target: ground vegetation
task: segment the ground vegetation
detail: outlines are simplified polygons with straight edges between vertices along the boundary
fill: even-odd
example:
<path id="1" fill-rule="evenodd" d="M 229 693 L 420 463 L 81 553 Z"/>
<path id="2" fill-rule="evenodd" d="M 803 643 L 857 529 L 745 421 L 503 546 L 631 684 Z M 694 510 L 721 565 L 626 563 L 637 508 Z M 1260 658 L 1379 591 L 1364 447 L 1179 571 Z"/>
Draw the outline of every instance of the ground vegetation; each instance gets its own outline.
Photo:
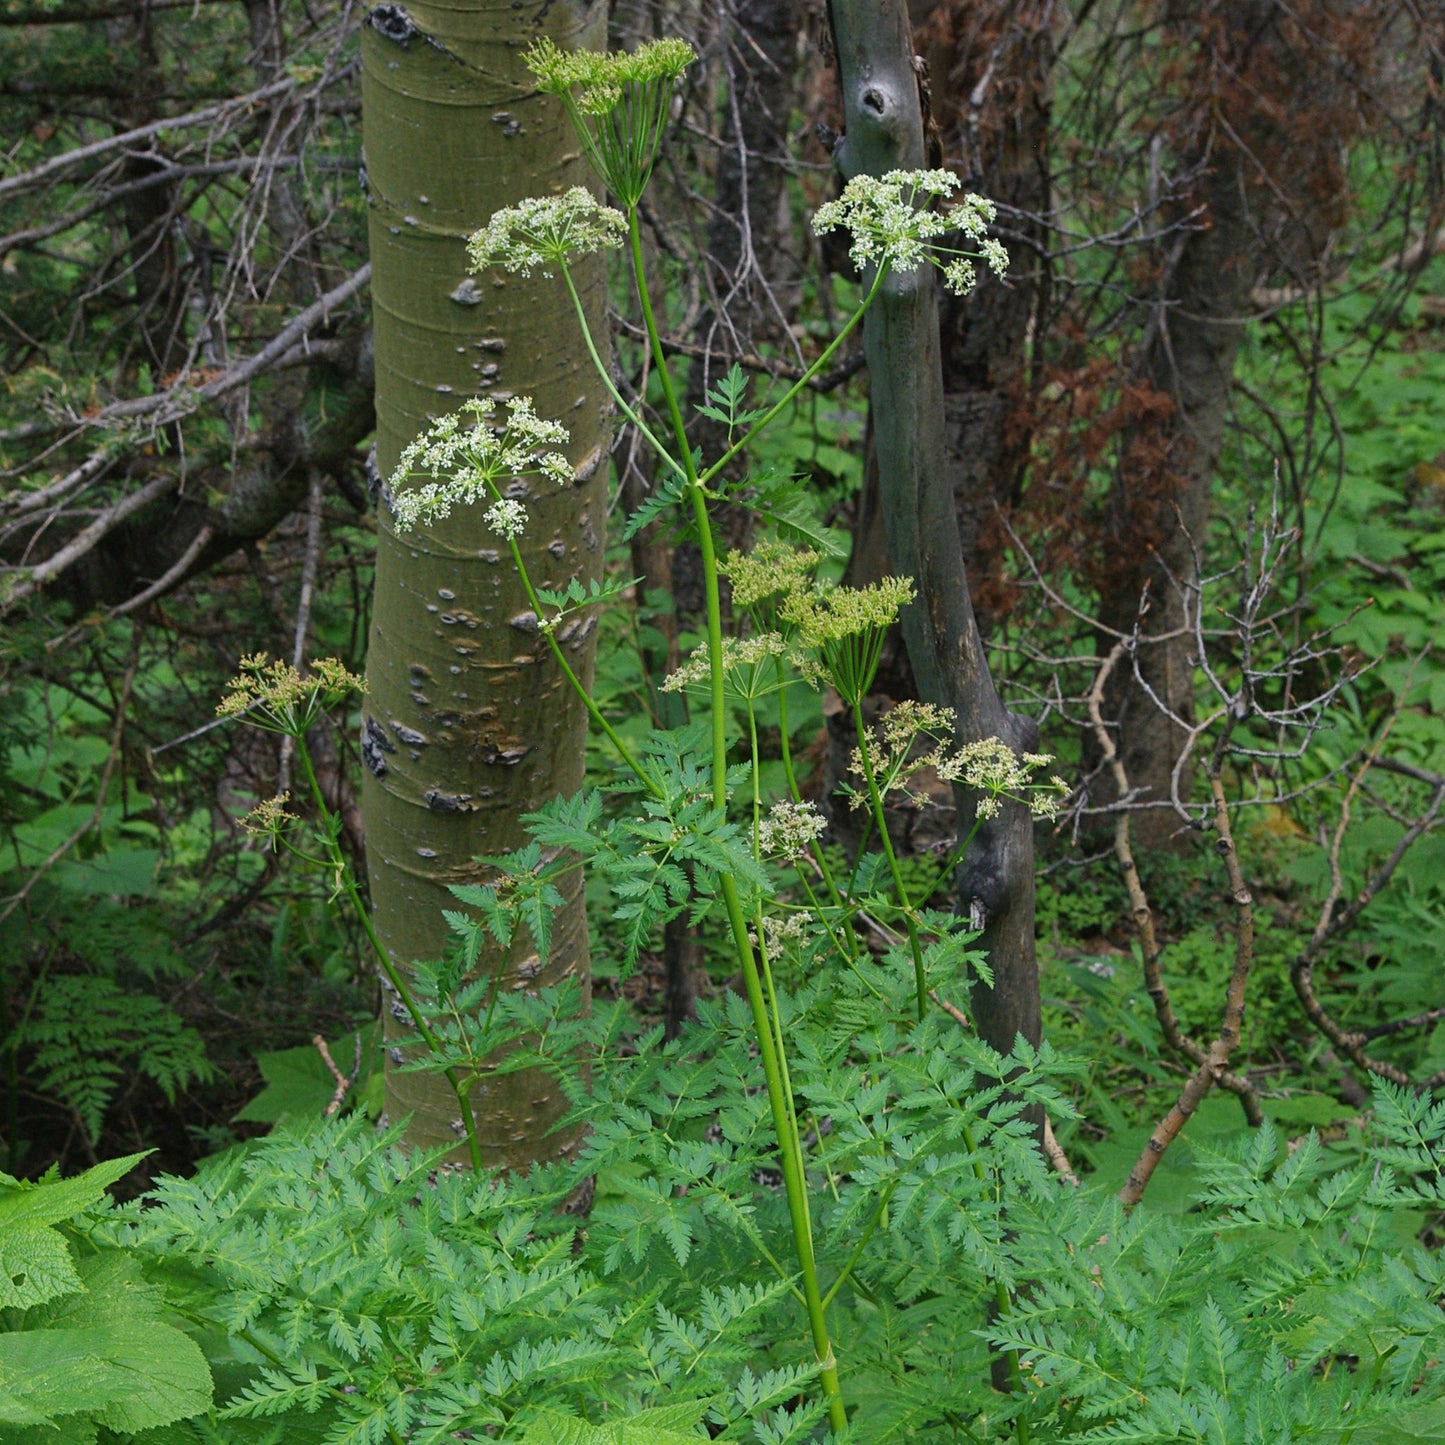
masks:
<path id="1" fill-rule="evenodd" d="M 3 233 L 0 749 L 0 1070 L 0 1438 L 171 1442 L 853 1440 L 1393 1442 L 1440 1434 L 1445 1046 L 1441 608 L 1440 18 L 1428 7 L 993 4 L 918 12 L 836 3 L 792 50 L 782 10 L 616 10 L 612 57 L 527 36 L 505 73 L 547 113 L 481 101 L 488 155 L 552 127 L 561 169 L 433 225 L 422 114 L 393 157 L 359 147 L 360 87 L 425 107 L 486 67 L 430 8 L 255 4 L 0 8 Z M 518 694 L 448 786 L 421 787 L 436 728 L 462 730 L 467 706 L 378 644 L 389 606 L 450 642 L 468 623 Z M 493 844 L 465 831 L 494 774 L 521 777 L 503 742 L 537 761 Z M 539 1164 L 498 1172 L 481 1139 L 491 1098 L 529 1102 L 510 1142 Z M 388 823 L 356 790 L 393 772 L 424 802 Z M 486 623 L 451 576 L 478 564 L 506 619 Z M 427 877 L 421 943 L 387 920 Z M 553 755 L 542 730 L 586 721 L 587 751 Z M 520 315 L 468 332 L 465 318 L 524 296 Z M 426 312 L 437 297 L 447 339 L 423 365 Z M 549 370 L 516 347 L 567 328 Z M 438 1099 L 425 1139 L 399 1114 Z"/>

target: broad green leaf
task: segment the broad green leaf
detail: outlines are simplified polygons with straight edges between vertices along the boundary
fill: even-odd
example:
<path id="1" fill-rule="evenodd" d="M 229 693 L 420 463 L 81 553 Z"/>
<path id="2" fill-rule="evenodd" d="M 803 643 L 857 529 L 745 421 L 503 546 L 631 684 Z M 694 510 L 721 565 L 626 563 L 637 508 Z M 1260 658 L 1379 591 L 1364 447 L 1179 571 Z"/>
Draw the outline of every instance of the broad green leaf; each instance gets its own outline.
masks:
<path id="1" fill-rule="evenodd" d="M 126 1325 L 114 1324 L 75 1329 L 44 1329 L 0 1334 L 0 1421 L 21 1425 L 42 1425 L 62 1416 L 87 1413 L 113 1429 L 133 1431 L 167 1424 L 210 1408 L 211 1392 L 210 1372 L 198 1346 L 178 1330 L 152 1320 Z"/>
<path id="2" fill-rule="evenodd" d="M 81 1174 L 69 1179 L 26 1184 L 0 1173 L 0 1238 L 9 1227 L 24 1224 L 50 1224 L 66 1220 L 100 1200 L 107 1188 L 125 1175 L 147 1156 L 149 1150 L 98 1164 Z"/>
<path id="3" fill-rule="evenodd" d="M 64 891 L 71 894 L 138 897 L 150 891 L 161 855 L 160 849 L 118 846 L 89 859 L 68 858 L 53 870 L 52 881 Z"/>
<path id="4" fill-rule="evenodd" d="M 67 1243 L 56 1230 L 45 1225 L 29 1223 L 0 1228 L 0 1306 L 25 1309 L 82 1289 Z"/>
<path id="5" fill-rule="evenodd" d="M 284 1118 L 319 1119 L 335 1094 L 337 1083 L 313 1044 L 259 1054 L 256 1059 L 267 1085 L 234 1116 L 235 1121 L 275 1123 Z M 357 1088 L 362 1087 L 365 1080 L 380 1069 L 379 1048 L 374 1024 L 361 1029 L 363 1068 Z M 355 1055 L 356 1030 L 328 1043 L 333 1059 L 349 1076 Z"/>

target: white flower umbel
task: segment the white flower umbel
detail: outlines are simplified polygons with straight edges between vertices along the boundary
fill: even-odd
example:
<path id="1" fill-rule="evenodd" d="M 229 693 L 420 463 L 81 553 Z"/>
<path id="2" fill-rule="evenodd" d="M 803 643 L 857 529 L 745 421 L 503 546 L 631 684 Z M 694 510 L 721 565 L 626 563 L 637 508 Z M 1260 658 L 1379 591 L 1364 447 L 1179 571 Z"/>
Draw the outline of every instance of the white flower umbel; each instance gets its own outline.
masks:
<path id="1" fill-rule="evenodd" d="M 506 540 L 511 540 L 521 535 L 525 529 L 528 514 L 525 507 L 519 502 L 513 499 L 504 498 L 494 503 L 484 514 L 485 521 L 491 529 Z"/>
<path id="2" fill-rule="evenodd" d="M 770 956 L 776 958 L 788 951 L 790 947 L 801 950 L 816 933 L 813 916 L 810 910 L 801 909 L 785 917 L 770 915 L 763 917 L 763 941 Z M 756 931 L 750 930 L 749 936 L 756 947 L 760 943 Z"/>
<path id="3" fill-rule="evenodd" d="M 475 271 L 500 266 L 511 272 L 529 276 L 533 267 L 563 266 L 568 258 L 620 246 L 627 233 L 626 220 L 619 211 L 599 203 L 587 188 L 577 185 L 558 197 L 530 198 L 493 214 L 486 227 L 470 236 L 467 250 Z"/>
<path id="4" fill-rule="evenodd" d="M 1057 815 L 1060 799 L 1068 790 L 1067 784 L 1055 775 L 1045 785 L 1033 777 L 1053 760 L 1051 755 L 1040 753 L 1017 753 L 999 738 L 989 738 L 963 745 L 951 754 L 939 755 L 933 764 L 940 780 L 947 783 L 960 783 L 981 793 L 976 812 L 979 819 L 994 817 L 1001 811 L 1002 802 L 1007 799 L 1025 803 L 1036 818 L 1051 819 Z"/>
<path id="5" fill-rule="evenodd" d="M 492 501 L 486 516 L 488 525 L 508 540 L 522 533 L 528 515 L 520 502 L 502 495 L 502 484 L 535 474 L 565 486 L 574 476 L 571 465 L 562 453 L 546 449 L 567 443 L 570 434 L 562 424 L 537 417 L 530 397 L 516 397 L 507 402 L 504 422 L 493 421 L 498 404 L 490 398 L 472 399 L 457 412 L 439 418 L 403 451 L 390 482 L 396 497 L 393 508 L 399 532 L 446 517 L 455 505 Z M 409 490 L 400 490 L 416 474 L 435 476 L 440 480 Z"/>
<path id="6" fill-rule="evenodd" d="M 777 856 L 790 861 L 801 858 L 811 844 L 819 839 L 826 830 L 827 823 L 815 805 L 809 802 L 780 801 L 773 805 L 767 817 L 760 821 L 758 827 L 758 847 L 763 856 Z"/>
<path id="7" fill-rule="evenodd" d="M 960 182 L 945 170 L 891 171 L 882 177 L 858 176 L 849 181 L 840 197 L 817 208 L 812 224 L 817 235 L 844 228 L 851 236 L 850 257 L 860 270 L 875 264 L 910 272 L 926 262 L 941 270 L 947 289 L 963 296 L 976 284 L 976 270 L 967 257 L 981 259 L 1001 278 L 1007 270 L 1008 258 L 1002 244 L 984 234 L 997 215 L 993 203 L 973 193 L 966 194 L 959 203 L 940 209 L 929 208 L 931 199 L 952 196 Z M 963 251 L 941 244 L 942 237 L 960 231 L 977 244 L 978 250 Z"/>

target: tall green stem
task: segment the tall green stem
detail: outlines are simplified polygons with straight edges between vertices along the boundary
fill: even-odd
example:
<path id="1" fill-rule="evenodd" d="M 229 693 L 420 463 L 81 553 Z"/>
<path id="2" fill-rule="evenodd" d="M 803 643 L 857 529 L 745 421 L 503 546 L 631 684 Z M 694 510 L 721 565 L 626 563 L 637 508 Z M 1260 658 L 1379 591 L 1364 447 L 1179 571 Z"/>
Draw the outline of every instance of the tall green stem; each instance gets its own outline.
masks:
<path id="1" fill-rule="evenodd" d="M 833 1428 L 841 1432 L 847 1425 L 837 1366 L 828 1333 L 815 1259 L 800 1141 L 779 1057 L 774 1028 L 736 883 L 731 874 L 723 874 L 719 882 L 737 956 L 741 964 L 767 1087 L 814 1350 Z M 634 274 L 645 325 L 672 426 L 687 475 L 705 584 L 712 715 L 713 799 L 719 809 L 727 806 L 727 751 L 720 595 L 717 563 L 705 493 L 698 478 L 681 410 L 665 360 L 645 275 L 638 216 L 635 206 L 628 216 Z"/>

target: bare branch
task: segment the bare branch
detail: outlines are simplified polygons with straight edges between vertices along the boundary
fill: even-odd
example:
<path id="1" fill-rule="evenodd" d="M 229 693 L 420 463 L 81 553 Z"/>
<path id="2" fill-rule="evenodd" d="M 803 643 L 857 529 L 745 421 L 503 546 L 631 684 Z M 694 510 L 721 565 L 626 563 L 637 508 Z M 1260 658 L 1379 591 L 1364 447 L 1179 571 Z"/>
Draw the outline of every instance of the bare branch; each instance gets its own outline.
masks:
<path id="1" fill-rule="evenodd" d="M 1117 1197 L 1127 1210 L 1139 1204 L 1154 1170 L 1165 1152 L 1215 1083 L 1224 1084 L 1228 1059 L 1240 1036 L 1248 977 L 1254 958 L 1253 900 L 1243 878 L 1233 840 L 1226 797 L 1218 773 L 1210 773 L 1217 838 L 1215 847 L 1225 865 L 1231 894 L 1238 913 L 1234 966 L 1227 992 L 1219 1035 L 1167 1114 L 1152 1133 Z M 1251 1123 L 1262 1123 L 1262 1114 Z"/>
<path id="2" fill-rule="evenodd" d="M 1126 887 L 1139 940 L 1146 988 L 1153 1005 L 1166 1045 L 1201 1068 L 1209 1066 L 1210 1053 L 1184 1031 L 1174 1013 L 1159 963 L 1163 950 L 1159 942 L 1152 908 L 1143 886 L 1130 841 L 1130 807 L 1122 806 L 1115 819 L 1114 852 Z M 1110 674 L 1130 649 L 1130 642 L 1117 642 L 1102 666 L 1088 695 L 1089 713 L 1101 752 L 1115 780 L 1118 800 L 1127 805 L 1133 791 L 1117 748 L 1102 715 L 1102 699 Z M 1223 1068 L 1229 1054 L 1227 1049 L 1218 1069 L 1209 1076 L 1239 1097 L 1249 1123 L 1255 1127 L 1264 1119 L 1256 1093 L 1248 1080 Z"/>
<path id="3" fill-rule="evenodd" d="M 48 185 L 60 174 L 96 157 L 134 148 L 140 142 L 166 131 L 189 128 L 251 110 L 264 102 L 298 88 L 298 81 L 288 77 L 250 92 L 176 117 L 166 117 L 76 148 L 51 158 L 37 167 L 0 181 L 0 197 Z"/>

